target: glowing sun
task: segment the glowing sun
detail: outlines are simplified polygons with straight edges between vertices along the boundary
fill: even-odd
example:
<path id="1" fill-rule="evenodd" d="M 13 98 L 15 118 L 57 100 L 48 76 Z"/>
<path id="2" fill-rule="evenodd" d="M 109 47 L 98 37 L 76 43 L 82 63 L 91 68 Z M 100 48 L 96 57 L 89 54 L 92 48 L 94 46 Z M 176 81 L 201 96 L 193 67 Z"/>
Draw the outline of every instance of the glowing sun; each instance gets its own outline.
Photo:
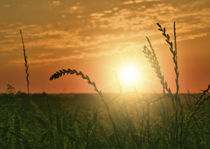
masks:
<path id="1" fill-rule="evenodd" d="M 138 70 L 135 66 L 129 65 L 121 69 L 120 76 L 120 78 L 121 82 L 122 82 L 127 85 L 132 85 L 138 81 L 140 76 L 140 74 Z"/>

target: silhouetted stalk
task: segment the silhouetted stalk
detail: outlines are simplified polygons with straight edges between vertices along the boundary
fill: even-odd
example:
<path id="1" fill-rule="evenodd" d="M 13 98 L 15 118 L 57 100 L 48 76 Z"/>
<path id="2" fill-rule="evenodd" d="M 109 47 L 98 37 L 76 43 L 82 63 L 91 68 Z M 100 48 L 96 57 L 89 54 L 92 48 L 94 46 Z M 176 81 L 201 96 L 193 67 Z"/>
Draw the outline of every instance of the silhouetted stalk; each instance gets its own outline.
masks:
<path id="1" fill-rule="evenodd" d="M 174 68 L 176 76 L 176 96 L 178 96 L 179 92 L 179 78 L 178 65 L 177 50 L 176 34 L 176 25 L 174 21 L 174 51 L 173 56 L 174 54 L 174 60 L 175 68 Z"/>
<path id="2" fill-rule="evenodd" d="M 23 38 L 22 30 L 20 30 L 20 34 L 22 42 L 23 49 L 23 53 L 25 65 L 26 81 L 27 83 L 27 90 L 28 96 L 30 92 L 29 91 L 29 71 L 28 73 L 29 68 L 27 60 L 26 51 Z"/>
<path id="3" fill-rule="evenodd" d="M 175 65 L 174 68 L 175 73 L 176 77 L 175 79 L 176 85 L 176 95 L 175 93 L 176 100 L 175 98 L 176 102 L 176 106 L 178 106 L 178 104 L 181 108 L 181 104 L 182 105 L 180 100 L 178 96 L 179 92 L 179 77 L 178 66 L 177 51 L 176 33 L 176 29 L 175 22 L 174 23 L 174 28 L 173 26 L 174 32 L 174 48 L 173 46 L 173 42 L 169 40 L 171 39 L 170 38 L 169 34 L 166 34 L 166 28 L 163 28 L 158 22 L 157 24 L 159 28 L 159 29 L 162 33 L 162 35 L 167 39 L 165 39 L 167 43 L 169 46 L 170 52 L 172 53 L 174 65 Z"/>
<path id="4" fill-rule="evenodd" d="M 168 86 L 167 80 L 166 82 L 165 79 L 160 69 L 160 66 L 156 55 L 151 43 L 149 38 L 147 36 L 146 38 L 149 44 L 150 48 L 149 50 L 146 46 L 144 46 L 144 50 L 143 51 L 146 57 L 146 59 L 147 57 L 152 66 L 157 76 L 160 80 L 161 85 L 162 85 L 164 95 L 166 90 L 171 98 L 174 110 L 176 110 L 175 102 L 174 101 L 174 97 L 172 93 L 170 88 Z"/>
<path id="5" fill-rule="evenodd" d="M 169 34 L 166 34 L 166 28 L 161 26 L 158 22 L 157 24 L 159 28 L 157 29 L 162 32 L 162 34 L 165 38 L 166 41 L 169 46 L 170 51 L 172 54 L 174 66 L 175 75 L 176 75 L 175 81 L 176 85 L 176 90 L 175 94 L 176 95 L 172 94 L 171 89 L 167 86 L 167 82 L 164 80 L 164 76 L 162 74 L 160 70 L 160 66 L 156 55 L 154 50 L 148 37 L 146 37 L 150 47 L 150 49 L 149 49 L 145 46 L 143 51 L 154 69 L 157 75 L 161 82 L 161 84 L 163 88 L 163 92 L 164 94 L 165 90 L 167 91 L 169 96 L 172 100 L 173 107 L 175 115 L 175 141 L 175 148 L 180 147 L 178 148 L 182 148 L 182 144 L 181 139 L 182 139 L 183 119 L 184 119 L 183 112 L 183 108 L 179 95 L 179 75 L 178 68 L 177 51 L 176 34 L 176 30 L 175 21 L 174 24 L 173 30 L 174 34 L 174 45 L 172 41 L 170 41 L 170 37 Z"/>
<path id="6" fill-rule="evenodd" d="M 210 95 L 208 94 L 210 89 L 210 84 L 209 84 L 207 89 L 203 90 L 202 94 L 198 97 L 198 99 L 195 104 L 195 107 L 192 112 L 188 114 L 187 123 L 188 126 L 191 122 L 191 121 L 195 115 L 200 109 L 201 107 L 204 103 L 205 102 L 210 99 Z"/>
<path id="7" fill-rule="evenodd" d="M 98 89 L 96 86 L 95 82 L 91 81 L 89 77 L 90 76 L 85 75 L 81 72 L 76 71 L 78 70 L 72 69 L 67 69 L 69 70 L 64 69 L 59 71 L 58 71 L 51 76 L 50 79 L 50 80 L 57 79 L 62 76 L 66 74 L 74 74 L 78 76 L 81 76 L 83 80 L 84 79 L 88 81 L 88 85 L 89 84 L 95 88 L 93 89 L 97 92 L 101 99 L 105 107 L 109 118 L 112 124 L 112 125 L 114 132 L 115 137 L 119 148 L 121 148 L 121 145 L 118 137 L 118 133 L 117 128 L 111 115 L 109 107 L 105 100 L 103 95 L 101 91 L 99 90 Z"/>
<path id="8" fill-rule="evenodd" d="M 176 80 L 175 78 L 176 84 L 176 100 L 179 105 L 176 106 L 179 106 L 180 109 L 179 110 L 180 114 L 179 112 L 180 120 L 180 125 L 179 123 L 180 127 L 179 146 L 180 149 L 182 148 L 182 142 L 183 126 L 184 117 L 183 110 L 183 106 L 180 99 L 179 94 L 179 79 L 178 64 L 177 46 L 177 42 L 176 37 L 177 37 L 176 32 L 176 24 L 174 21 L 174 29 L 173 27 L 174 31 L 174 50 L 173 57 L 175 66 L 174 68 L 176 76 Z"/>

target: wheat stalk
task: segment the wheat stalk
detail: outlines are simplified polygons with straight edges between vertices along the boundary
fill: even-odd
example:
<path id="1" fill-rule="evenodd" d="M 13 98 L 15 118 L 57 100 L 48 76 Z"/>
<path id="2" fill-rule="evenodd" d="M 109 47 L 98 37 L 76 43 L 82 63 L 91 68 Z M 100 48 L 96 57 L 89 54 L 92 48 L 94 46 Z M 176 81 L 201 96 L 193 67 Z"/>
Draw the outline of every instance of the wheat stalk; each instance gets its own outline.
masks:
<path id="1" fill-rule="evenodd" d="M 109 118 L 112 124 L 114 132 L 116 133 L 114 134 L 119 147 L 119 149 L 121 145 L 117 134 L 118 134 L 117 128 L 111 115 L 111 114 L 108 104 L 106 102 L 102 93 L 97 87 L 95 83 L 96 82 L 91 81 L 88 75 L 86 75 L 82 72 L 80 71 L 79 73 L 77 70 L 73 69 L 64 69 L 60 70 L 53 74 L 50 78 L 50 80 L 52 80 L 57 79 L 66 74 L 74 74 L 78 76 L 82 77 L 82 79 L 87 80 L 89 85 L 93 86 L 94 90 L 98 93 L 101 98 L 102 101 L 105 107 Z"/>
<path id="2" fill-rule="evenodd" d="M 25 65 L 26 81 L 27 81 L 27 88 L 28 96 L 30 92 L 29 91 L 29 71 L 28 73 L 29 68 L 27 60 L 26 51 L 23 38 L 22 30 L 20 30 L 20 34 L 22 42 L 23 49 L 23 53 Z"/>
<path id="3" fill-rule="evenodd" d="M 155 72 L 157 76 L 160 80 L 160 82 L 163 88 L 163 93 L 165 90 L 170 94 L 171 94 L 171 90 L 168 86 L 167 80 L 166 82 L 164 78 L 164 77 L 161 71 L 158 59 L 157 58 L 156 54 L 153 48 L 149 38 L 147 36 L 146 38 L 149 44 L 150 48 L 150 49 L 145 46 L 144 47 L 143 53 L 145 54 L 146 58 L 148 58 L 148 59 L 152 66 L 155 71 Z"/>
<path id="4" fill-rule="evenodd" d="M 199 111 L 201 107 L 206 101 L 210 99 L 209 91 L 210 89 L 210 84 L 209 84 L 207 89 L 203 90 L 202 94 L 198 97 L 198 99 L 195 104 L 195 106 L 192 112 L 190 113 L 189 114 L 188 123 L 191 122 L 191 121 L 195 114 Z"/>
<path id="5" fill-rule="evenodd" d="M 147 36 L 146 38 L 149 44 L 149 47 L 151 48 L 147 48 L 147 46 L 144 46 L 144 48 L 143 53 L 144 53 L 146 57 L 149 61 L 153 68 L 157 76 L 160 80 L 160 82 L 162 86 L 163 89 L 163 93 L 165 93 L 165 89 L 167 91 L 172 100 L 172 102 L 174 110 L 176 110 L 176 108 L 174 100 L 174 96 L 172 94 L 171 90 L 168 86 L 168 84 L 164 77 L 164 76 L 161 71 L 158 59 L 155 52 L 154 48 L 153 48 L 150 40 Z"/>
<path id="6" fill-rule="evenodd" d="M 176 33 L 176 23 L 174 22 L 173 30 L 174 36 L 174 45 L 173 43 L 170 39 L 169 33 L 168 35 L 166 32 L 166 28 L 161 26 L 158 22 L 157 25 L 159 27 L 158 30 L 162 32 L 162 34 L 165 38 L 166 41 L 169 46 L 170 51 L 172 55 L 174 64 L 174 69 L 176 77 L 175 79 L 176 87 L 176 92 L 174 98 L 176 100 L 175 104 L 176 108 L 175 113 L 176 111 L 176 122 L 178 122 L 177 119 L 178 113 L 177 113 L 179 109 L 180 115 L 180 119 L 181 119 L 180 123 L 180 127 L 182 127 L 183 124 L 183 118 L 184 120 L 183 111 L 183 107 L 181 101 L 179 97 L 179 76 L 178 67 L 177 50 Z M 181 129 L 181 135 L 182 133 L 182 128 Z M 182 144 L 181 142 L 180 145 Z M 178 127 L 177 128 L 178 130 Z"/>
<path id="7" fill-rule="evenodd" d="M 174 24 L 173 30 L 174 34 L 174 44 L 170 39 L 169 33 L 168 35 L 166 32 L 166 28 L 161 26 L 158 22 L 157 24 L 158 28 L 158 30 L 162 32 L 162 34 L 165 38 L 166 41 L 169 46 L 169 49 L 172 54 L 174 66 L 175 75 L 176 75 L 175 81 L 176 85 L 176 90 L 175 95 L 172 94 L 171 89 L 167 86 L 167 82 L 164 80 L 164 76 L 162 74 L 160 70 L 160 66 L 156 55 L 151 43 L 148 37 L 146 37 L 150 47 L 150 49 L 149 49 L 145 46 L 143 51 L 154 69 L 156 74 L 160 80 L 161 84 L 163 88 L 163 92 L 166 90 L 171 98 L 172 100 L 173 107 L 175 114 L 175 131 L 176 129 L 175 137 L 175 141 L 176 145 L 178 140 L 179 142 L 179 147 L 182 148 L 182 142 L 181 142 L 184 116 L 183 115 L 183 107 L 181 101 L 179 97 L 179 75 L 178 68 L 177 51 L 176 34 L 176 30 L 175 21 Z M 179 133 L 179 129 L 180 127 L 180 131 Z"/>
<path id="8" fill-rule="evenodd" d="M 157 25 L 159 27 L 158 30 L 162 32 L 162 34 L 165 38 L 166 41 L 169 46 L 170 52 L 172 53 L 174 65 L 174 69 L 176 76 L 175 83 L 176 81 L 176 101 L 181 107 L 181 102 L 179 98 L 178 99 L 179 89 L 179 77 L 178 66 L 177 53 L 177 49 L 176 34 L 176 25 L 174 21 L 174 28 L 173 26 L 174 34 L 174 45 L 173 43 L 170 39 L 170 35 L 166 33 L 166 28 L 161 26 L 158 22 Z"/>

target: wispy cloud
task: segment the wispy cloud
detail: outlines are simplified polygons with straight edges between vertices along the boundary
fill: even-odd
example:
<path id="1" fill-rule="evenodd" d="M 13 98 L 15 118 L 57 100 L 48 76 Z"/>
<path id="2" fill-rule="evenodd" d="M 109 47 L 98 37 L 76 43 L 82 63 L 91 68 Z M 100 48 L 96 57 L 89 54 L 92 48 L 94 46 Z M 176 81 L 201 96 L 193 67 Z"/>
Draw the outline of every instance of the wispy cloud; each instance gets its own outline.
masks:
<path id="1" fill-rule="evenodd" d="M 37 57 L 42 58 L 44 58 L 49 57 L 55 54 L 53 52 L 49 52 L 47 53 L 42 53 Z"/>
<path id="2" fill-rule="evenodd" d="M 56 7 L 61 5 L 61 1 L 57 0 L 52 0 L 54 1 L 49 1 L 50 6 Z"/>
<path id="3" fill-rule="evenodd" d="M 2 7 L 7 8 L 11 8 L 11 5 L 9 4 L 3 4 Z"/>
<path id="4" fill-rule="evenodd" d="M 134 4 L 134 5 L 139 3 L 148 2 L 158 2 L 161 0 L 126 0 L 128 1 L 124 1 L 123 4 L 126 5 Z"/>
<path id="5" fill-rule="evenodd" d="M 87 57 L 113 54 L 123 50 L 123 45 L 127 49 L 141 47 L 143 43 L 145 35 L 154 36 L 160 33 L 155 30 L 155 23 L 159 22 L 165 26 L 171 26 L 174 19 L 177 23 L 177 31 L 179 36 L 179 40 L 188 40 L 210 35 L 210 29 L 208 20 L 210 19 L 209 2 L 208 0 L 199 1 L 199 0 L 192 1 L 184 0 L 178 3 L 174 1 L 146 0 L 131 0 L 115 1 L 109 0 L 101 2 L 95 0 L 86 2 L 81 0 L 65 2 L 67 1 L 52 0 L 46 3 L 42 1 L 44 11 L 39 12 L 38 7 L 35 9 L 31 4 L 26 7 L 35 11 L 40 18 L 40 22 L 21 20 L 18 22 L 14 22 L 12 17 L 0 24 L 0 51 L 8 52 L 14 52 L 16 49 L 21 48 L 21 44 L 19 34 L 19 29 L 23 29 L 24 38 L 26 46 L 33 53 L 32 62 L 37 63 L 44 61 L 56 61 Z M 171 32 L 172 27 L 168 27 L 168 31 Z M 56 7 L 56 9 L 51 9 L 48 7 Z M 9 3 L 7 5 L 10 6 L 14 3 Z M 1 7 L 5 5 L 0 3 Z M 35 20 L 39 20 L 38 16 Z M 27 11 L 31 13 L 33 11 Z M 56 54 L 57 58 L 54 57 Z M 41 13 L 46 12 L 46 14 Z"/>

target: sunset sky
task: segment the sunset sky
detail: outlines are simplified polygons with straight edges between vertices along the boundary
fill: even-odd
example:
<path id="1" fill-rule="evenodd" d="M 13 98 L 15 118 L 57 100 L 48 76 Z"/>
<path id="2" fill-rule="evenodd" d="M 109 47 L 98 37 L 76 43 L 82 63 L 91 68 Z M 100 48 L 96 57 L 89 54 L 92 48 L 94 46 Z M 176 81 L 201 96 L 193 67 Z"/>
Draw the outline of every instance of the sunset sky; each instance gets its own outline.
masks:
<path id="1" fill-rule="evenodd" d="M 139 92 L 146 92 L 157 93 L 162 91 L 159 81 L 150 65 L 142 52 L 144 45 L 148 45 L 145 36 L 149 37 L 157 54 L 161 67 L 161 69 L 170 87 L 174 91 L 175 83 L 174 66 L 172 60 L 172 56 L 164 39 L 158 30 L 156 23 L 158 22 L 167 28 L 168 33 L 173 37 L 173 22 L 176 21 L 177 30 L 178 52 L 178 59 L 180 75 L 180 92 L 199 92 L 207 87 L 210 82 L 210 0 L 29 0 L 0 0 L 0 92 L 6 92 L 6 84 L 10 84 L 18 90 L 26 92 L 26 86 L 23 53 L 19 30 L 22 29 L 24 38 L 29 65 L 30 78 L 30 88 L 31 92 L 63 93 L 72 93 L 93 92 L 93 89 L 83 80 L 79 77 L 73 76 L 66 76 L 54 81 L 49 81 L 49 77 L 55 72 L 60 69 L 67 68 L 74 68 L 88 74 L 102 92 L 119 92 L 119 88 L 115 76 L 115 72 L 119 72 L 120 68 L 128 64 L 134 64 L 139 70 L 141 77 L 135 86 Z M 125 91 L 127 87 L 122 85 Z"/>

